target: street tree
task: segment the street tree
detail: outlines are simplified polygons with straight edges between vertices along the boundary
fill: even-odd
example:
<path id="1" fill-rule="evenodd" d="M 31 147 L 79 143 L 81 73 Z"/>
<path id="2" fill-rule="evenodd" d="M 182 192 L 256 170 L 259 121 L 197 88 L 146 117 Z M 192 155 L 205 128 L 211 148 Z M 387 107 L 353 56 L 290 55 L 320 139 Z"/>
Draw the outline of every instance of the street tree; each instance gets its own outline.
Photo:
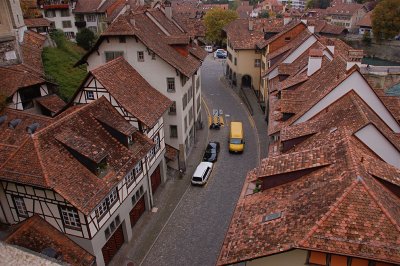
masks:
<path id="1" fill-rule="evenodd" d="M 221 44 L 223 39 L 222 34 L 222 29 L 228 24 L 232 21 L 238 18 L 238 14 L 232 10 L 224 10 L 219 8 L 215 8 L 207 12 L 204 18 L 204 23 L 206 27 L 206 38 L 208 42 L 216 43 Z"/>
<path id="2" fill-rule="evenodd" d="M 78 32 L 76 36 L 76 41 L 78 45 L 86 50 L 89 50 L 93 45 L 96 39 L 96 35 L 92 31 L 87 28 L 84 28 Z"/>
<path id="3" fill-rule="evenodd" d="M 389 39 L 394 37 L 399 34 L 400 30 L 400 0 L 381 0 L 377 5 L 373 11 L 372 16 L 372 25 L 374 37 L 378 40 L 383 39 Z"/>

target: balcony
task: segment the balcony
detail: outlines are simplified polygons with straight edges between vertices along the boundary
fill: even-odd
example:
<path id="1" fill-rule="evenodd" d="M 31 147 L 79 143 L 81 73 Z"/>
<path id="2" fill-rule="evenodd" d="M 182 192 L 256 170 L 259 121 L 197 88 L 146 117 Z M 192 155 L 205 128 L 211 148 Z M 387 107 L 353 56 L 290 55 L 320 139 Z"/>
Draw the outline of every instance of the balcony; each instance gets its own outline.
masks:
<path id="1" fill-rule="evenodd" d="M 49 1 L 45 1 L 42 3 L 43 9 L 47 10 L 52 9 L 69 9 L 69 1 L 67 0 L 47 0 Z"/>
<path id="2" fill-rule="evenodd" d="M 86 27 L 86 21 L 77 21 L 76 20 L 75 25 L 77 28 L 81 28 Z"/>

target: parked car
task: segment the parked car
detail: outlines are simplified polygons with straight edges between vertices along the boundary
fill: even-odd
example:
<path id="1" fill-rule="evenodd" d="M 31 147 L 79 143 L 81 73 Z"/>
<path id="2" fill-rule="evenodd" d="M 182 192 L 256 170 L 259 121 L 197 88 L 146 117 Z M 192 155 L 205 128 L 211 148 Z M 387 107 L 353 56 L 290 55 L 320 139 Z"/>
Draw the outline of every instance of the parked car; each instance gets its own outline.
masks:
<path id="1" fill-rule="evenodd" d="M 203 161 L 209 162 L 213 162 L 217 161 L 218 156 L 220 148 L 220 146 L 219 142 L 209 142 L 204 153 L 203 157 Z"/>
<path id="2" fill-rule="evenodd" d="M 220 58 L 225 59 L 227 56 L 227 51 L 226 51 L 223 49 L 217 49 L 214 53 L 214 57 L 216 58 Z"/>
<path id="3" fill-rule="evenodd" d="M 191 183 L 193 184 L 191 185 L 203 185 L 207 182 L 210 175 L 213 167 L 213 163 L 209 162 L 201 162 L 197 167 L 192 177 Z"/>
<path id="4" fill-rule="evenodd" d="M 210 45 L 206 45 L 205 47 L 205 51 L 209 53 L 212 53 L 213 51 L 213 47 Z"/>

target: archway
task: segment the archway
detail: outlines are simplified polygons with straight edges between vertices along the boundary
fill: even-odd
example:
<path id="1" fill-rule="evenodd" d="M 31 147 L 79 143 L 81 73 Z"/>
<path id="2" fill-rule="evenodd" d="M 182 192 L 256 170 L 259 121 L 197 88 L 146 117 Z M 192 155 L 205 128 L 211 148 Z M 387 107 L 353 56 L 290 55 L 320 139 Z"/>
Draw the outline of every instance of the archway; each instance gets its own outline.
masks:
<path id="1" fill-rule="evenodd" d="M 247 75 L 244 75 L 242 78 L 242 87 L 246 87 L 251 88 L 252 80 L 251 81 L 251 76 Z"/>

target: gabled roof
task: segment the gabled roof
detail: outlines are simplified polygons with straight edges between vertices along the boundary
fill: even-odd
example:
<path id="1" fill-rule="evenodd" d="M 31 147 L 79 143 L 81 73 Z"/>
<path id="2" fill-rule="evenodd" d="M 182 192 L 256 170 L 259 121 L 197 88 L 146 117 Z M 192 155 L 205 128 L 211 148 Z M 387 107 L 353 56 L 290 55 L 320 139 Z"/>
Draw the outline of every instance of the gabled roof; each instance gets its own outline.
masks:
<path id="1" fill-rule="evenodd" d="M 358 4 L 354 3 L 350 4 L 344 3 L 342 4 L 336 4 L 335 6 L 329 7 L 327 9 L 327 14 L 332 15 L 348 15 L 352 16 L 355 13 L 362 8 L 364 8 L 364 5 L 362 4 Z"/>
<path id="2" fill-rule="evenodd" d="M 154 143 L 148 138 L 133 130 L 133 145 L 128 147 L 122 144 L 117 138 L 112 136 L 108 130 L 101 122 L 106 117 L 115 124 L 121 125 L 120 127 L 113 125 L 112 129 L 124 134 L 119 128 L 132 127 L 103 96 L 94 102 L 72 110 L 51 120 L 52 124 L 45 127 L 30 136 L 25 132 L 11 132 L 12 137 L 18 138 L 17 134 L 23 134 L 22 142 L 14 144 L 19 147 L 0 168 L 0 179 L 50 189 L 55 191 L 76 208 L 86 215 L 90 213 L 110 191 L 134 166 L 140 160 L 154 147 Z M 95 174 L 86 166 L 77 159 L 74 154 L 79 154 L 84 157 L 84 147 L 75 142 L 74 146 L 63 144 L 72 138 L 87 139 L 96 147 L 92 147 L 95 152 L 102 151 L 107 155 L 107 170 L 104 177 L 100 177 Z M 6 131 L 8 121 L 0 127 L 0 132 Z M 19 118 L 23 119 L 23 113 Z M 25 166 L 29 164 L 29 169 Z"/>
<path id="3" fill-rule="evenodd" d="M 59 96 L 55 94 L 50 94 L 52 95 L 48 95 L 41 97 L 37 98 L 36 101 L 37 102 L 41 105 L 48 110 L 53 113 L 58 113 L 66 104 Z"/>
<path id="4" fill-rule="evenodd" d="M 359 26 L 368 27 L 372 27 L 372 23 L 371 19 L 372 11 L 371 11 L 364 15 L 364 17 L 356 24 Z"/>
<path id="5" fill-rule="evenodd" d="M 83 64 L 92 53 L 97 49 L 107 36 L 135 36 L 150 50 L 155 53 L 169 64 L 178 70 L 187 77 L 191 77 L 201 66 L 201 60 L 199 60 L 196 52 L 196 56 L 192 55 L 190 52 L 190 48 L 197 48 L 198 46 L 192 43 L 186 46 L 190 53 L 187 56 L 182 55 L 169 44 L 170 36 L 183 37 L 188 36 L 185 32 L 181 31 L 177 25 L 167 19 L 160 9 L 149 10 L 130 11 L 118 17 L 107 29 L 100 37 L 94 46 L 76 65 Z M 158 24 L 154 23 L 153 19 L 160 22 Z"/>
<path id="6" fill-rule="evenodd" d="M 284 29 L 279 33 L 266 40 L 261 40 L 257 43 L 257 47 L 260 49 L 262 49 L 266 47 L 269 44 L 273 42 L 279 38 L 295 28 L 299 25 L 301 24 L 305 27 L 303 28 L 306 29 L 306 25 L 300 21 L 293 21 L 286 25 L 285 25 Z"/>
<path id="7" fill-rule="evenodd" d="M 6 243 L 23 247 L 36 252 L 44 254 L 43 252 L 46 248 L 50 248 L 57 252 L 57 257 L 60 257 L 60 261 L 76 266 L 92 265 L 95 261 L 95 257 L 93 256 L 51 225 L 37 214 L 35 214 L 17 226 L 19 227 L 7 237 L 5 241 Z"/>
<path id="8" fill-rule="evenodd" d="M 256 49 L 256 44 L 264 38 L 264 32 L 279 32 L 283 27 L 283 19 L 251 19 L 249 18 L 245 19 L 237 19 L 233 21 L 224 27 L 224 31 L 225 31 L 228 37 L 230 43 L 234 49 Z M 249 23 L 252 23 L 253 30 L 249 30 Z"/>
<path id="9" fill-rule="evenodd" d="M 51 22 L 45 18 L 33 18 L 31 19 L 24 19 L 24 21 L 25 25 L 29 28 L 34 27 L 50 27 Z"/>
<path id="10" fill-rule="evenodd" d="M 0 94 L 4 95 L 7 97 L 11 96 L 20 89 L 28 87 L 45 83 L 46 81 L 43 76 L 22 64 L 6 67 L 0 67 Z"/>
<path id="11" fill-rule="evenodd" d="M 400 238 L 400 199 L 381 182 L 382 180 L 398 187 L 400 176 L 399 170 L 374 173 L 378 176 L 370 174 L 371 165 L 376 164 L 383 168 L 393 168 L 377 158 L 366 149 L 355 139 L 346 134 L 345 129 L 326 133 L 324 144 L 316 143 L 310 147 L 305 147 L 300 151 L 265 159 L 261 162 L 261 166 L 250 172 L 247 177 L 228 230 L 217 264 L 222 265 L 238 263 L 283 252 L 296 248 L 313 250 L 398 264 L 400 260 L 400 255 L 397 251 Z M 260 192 L 246 195 L 249 186 L 255 178 L 271 186 Z M 265 221 L 264 216 L 280 212 L 280 217 L 271 221 Z M 287 173 L 288 167 L 294 170 L 297 174 Z M 282 177 L 290 177 L 289 181 L 283 181 Z M 279 182 L 274 187 L 272 178 Z M 270 169 L 265 171 L 260 169 Z"/>
<path id="12" fill-rule="evenodd" d="M 106 64 L 95 69 L 90 72 L 116 100 L 125 109 L 135 117 L 145 124 L 147 127 L 152 128 L 172 104 L 172 101 L 151 86 L 126 60 L 120 57 L 111 61 Z"/>

